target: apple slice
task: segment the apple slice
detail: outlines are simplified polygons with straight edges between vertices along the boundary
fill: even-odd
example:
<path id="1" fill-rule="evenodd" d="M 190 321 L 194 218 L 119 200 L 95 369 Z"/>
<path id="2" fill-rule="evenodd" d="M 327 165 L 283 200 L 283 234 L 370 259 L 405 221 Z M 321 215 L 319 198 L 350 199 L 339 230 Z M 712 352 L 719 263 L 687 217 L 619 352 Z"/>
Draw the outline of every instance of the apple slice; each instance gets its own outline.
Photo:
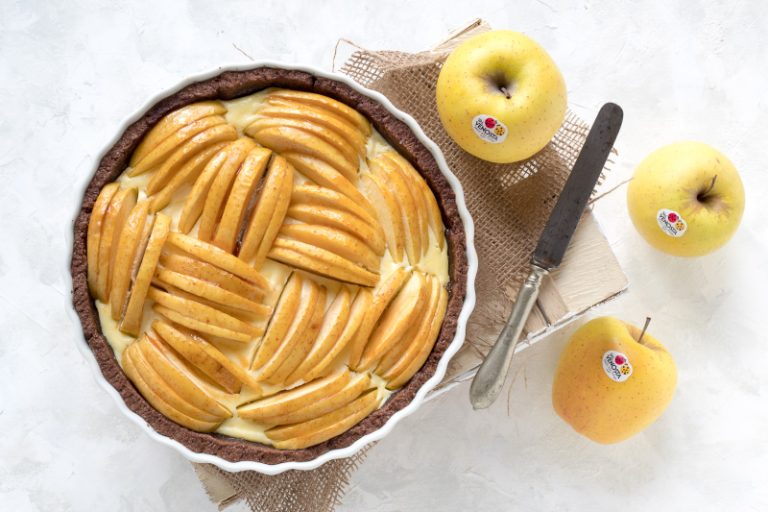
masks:
<path id="1" fill-rule="evenodd" d="M 228 148 L 231 144 L 230 142 L 220 149 L 208 162 L 198 176 L 184 202 L 183 208 L 178 220 L 178 229 L 183 233 L 188 233 L 193 227 L 202 213 L 207 195 L 210 188 L 221 167 L 228 158 Z"/>
<path id="2" fill-rule="evenodd" d="M 162 283 L 166 283 L 181 290 L 215 304 L 216 306 L 220 305 L 252 313 L 263 317 L 268 316 L 271 312 L 271 308 L 263 304 L 255 302 L 201 279 L 169 270 L 160 268 L 157 273 L 157 279 Z"/>
<path id="3" fill-rule="evenodd" d="M 353 303 L 348 319 L 338 340 L 323 357 L 323 358 L 312 367 L 310 367 L 308 372 L 302 377 L 304 381 L 309 381 L 323 375 L 337 357 L 348 345 L 360 327 L 367 313 L 371 307 L 373 299 L 373 295 L 369 289 L 361 288 L 358 292 Z"/>
<path id="4" fill-rule="evenodd" d="M 366 148 L 367 136 L 346 120 L 328 111 L 291 101 L 272 98 L 267 101 L 259 111 L 259 115 L 268 118 L 286 119 L 304 121 L 325 128 L 334 132 L 352 145 L 358 157 L 364 157 Z"/>
<path id="5" fill-rule="evenodd" d="M 261 421 L 268 425 L 289 425 L 304 422 L 321 416 L 340 408 L 354 400 L 366 391 L 372 388 L 370 375 L 366 373 L 358 375 L 351 380 L 339 391 L 333 394 L 320 397 L 315 401 L 300 409 L 289 412 L 282 415 L 271 416 Z"/>
<path id="6" fill-rule="evenodd" d="M 319 292 L 313 306 L 313 312 L 310 321 L 300 334 L 299 332 L 295 345 L 289 349 L 281 347 L 275 357 L 277 357 L 280 351 L 284 350 L 285 356 L 282 361 L 274 372 L 266 381 L 274 385 L 280 385 L 284 388 L 288 387 L 287 377 L 296 370 L 296 369 L 305 359 L 312 347 L 322 326 L 326 305 L 327 289 L 323 286 L 319 286 Z"/>
<path id="7" fill-rule="evenodd" d="M 421 272 L 414 272 L 395 298 L 390 303 L 386 310 L 382 315 L 366 346 L 357 368 L 367 370 L 375 366 L 379 361 L 397 342 L 410 326 L 419 320 L 428 299 L 428 291 L 426 277 Z"/>
<path id="8" fill-rule="evenodd" d="M 259 368 L 259 373 L 256 378 L 261 382 L 270 382 L 271 378 L 288 358 L 291 352 L 296 348 L 315 316 L 316 303 L 321 299 L 325 300 L 325 290 L 310 278 L 302 279 L 302 289 L 298 309 L 284 337 L 278 340 L 277 346 L 273 353 L 264 355 L 269 358 L 266 363 Z"/>
<path id="9" fill-rule="evenodd" d="M 335 132 L 323 126 L 299 119 L 262 117 L 252 123 L 245 129 L 245 133 L 251 137 L 258 138 L 258 133 L 263 130 L 273 128 L 285 126 L 301 130 L 316 136 L 332 146 L 341 153 L 347 162 L 352 165 L 359 165 L 359 157 L 357 152 L 350 142 Z"/>
<path id="10" fill-rule="evenodd" d="M 103 222 L 103 226 L 99 243 L 97 280 L 96 289 L 96 298 L 102 302 L 108 301 L 111 289 L 111 283 L 113 263 L 116 255 L 118 243 L 123 226 L 127 218 L 137 201 L 138 193 L 136 188 L 119 189 L 113 196 Z"/>
<path id="11" fill-rule="evenodd" d="M 386 242 L 381 232 L 365 222 L 355 215 L 345 211 L 325 206 L 298 203 L 290 206 L 287 212 L 287 216 L 305 223 L 325 226 L 347 232 L 369 245 L 377 255 L 383 255 Z"/>
<path id="12" fill-rule="evenodd" d="M 132 177 L 140 175 L 158 166 L 167 159 L 170 154 L 194 136 L 217 126 L 224 126 L 226 131 L 234 130 L 234 128 L 227 124 L 225 118 L 219 115 L 213 115 L 196 120 L 173 133 L 150 151 L 132 167 L 127 170 L 127 175 Z"/>
<path id="13" fill-rule="evenodd" d="M 353 369 L 357 368 L 368 340 L 377 322 L 386 308 L 402 287 L 411 275 L 411 271 L 407 271 L 401 267 L 397 267 L 375 290 L 371 303 L 370 308 L 368 308 L 360 326 L 350 343 L 349 366 Z"/>
<path id="14" fill-rule="evenodd" d="M 346 431 L 358 423 L 376 409 L 379 404 L 377 390 L 371 390 L 343 407 L 312 420 L 293 425 L 277 427 L 267 430 L 266 435 L 274 442 L 274 446 L 280 449 L 299 449 L 315 445 L 332 438 Z"/>
<path id="15" fill-rule="evenodd" d="M 232 416 L 231 412 L 210 395 L 206 390 L 195 382 L 188 374 L 189 370 L 174 351 L 162 341 L 148 333 L 138 341 L 141 354 L 163 380 L 186 402 L 216 418 L 227 418 Z"/>
<path id="16" fill-rule="evenodd" d="M 243 261 L 219 248 L 201 241 L 195 238 L 179 233 L 171 233 L 168 237 L 168 243 L 197 258 L 229 272 L 250 282 L 264 290 L 269 290 L 269 283 L 258 271 Z"/>
<path id="17" fill-rule="evenodd" d="M 169 401 L 177 403 L 182 400 L 168 387 L 160 387 L 160 394 L 148 384 L 135 364 L 134 360 L 139 352 L 137 343 L 133 343 L 123 352 L 122 365 L 126 374 L 140 392 L 155 409 L 176 423 L 196 431 L 205 432 L 211 432 L 218 427 L 221 421 L 210 421 L 196 418 L 184 413 L 171 405 Z M 200 414 L 196 412 L 195 417 Z M 148 367 L 148 364 L 142 366 Z"/>
<path id="18" fill-rule="evenodd" d="M 353 183 L 357 180 L 358 162 L 350 163 L 340 151 L 320 138 L 308 132 L 286 126 L 276 126 L 278 127 L 267 128 L 253 134 L 254 139 L 260 144 L 277 152 L 295 152 L 313 157 L 326 162 Z"/>
<path id="19" fill-rule="evenodd" d="M 173 322 L 189 329 L 228 340 L 236 341 L 242 343 L 247 343 L 254 339 L 252 335 L 232 330 L 187 316 L 172 309 L 156 304 L 153 307 L 153 311 Z"/>
<path id="20" fill-rule="evenodd" d="M 346 120 L 354 126 L 367 137 L 371 134 L 371 126 L 367 119 L 356 110 L 346 105 L 327 96 L 315 93 L 294 90 L 282 89 L 278 89 L 269 93 L 268 97 L 268 101 L 277 98 L 293 101 L 307 105 L 321 108 L 338 116 Z"/>
<path id="21" fill-rule="evenodd" d="M 234 252 L 236 243 L 246 212 L 246 208 L 252 195 L 260 181 L 270 159 L 271 151 L 265 148 L 256 147 L 251 150 L 246 157 L 236 177 L 224 206 L 222 215 L 213 240 L 213 244 L 230 253 Z"/>
<path id="22" fill-rule="evenodd" d="M 372 171 L 383 176 L 393 195 L 400 198 L 400 208 L 406 235 L 406 250 L 409 255 L 409 260 L 414 264 L 419 261 L 428 248 L 429 242 L 427 211 L 423 202 L 423 197 L 417 185 L 412 182 L 398 164 L 383 156 L 369 161 L 369 166 L 372 166 Z"/>
<path id="23" fill-rule="evenodd" d="M 381 259 L 372 249 L 358 238 L 343 231 L 325 226 L 305 224 L 291 224 L 283 224 L 280 231 L 280 235 L 308 244 L 313 245 L 338 255 L 375 273 L 379 271 Z"/>
<path id="24" fill-rule="evenodd" d="M 410 343 L 407 349 L 397 363 L 383 373 L 386 377 L 388 389 L 397 389 L 406 383 L 422 366 L 429 356 L 441 329 L 447 305 L 448 295 L 446 290 L 440 285 L 438 296 L 437 306 L 430 318 L 429 327 L 426 333 L 421 329 Z M 433 281 L 439 281 L 434 276 Z"/>
<path id="25" fill-rule="evenodd" d="M 327 163 L 320 159 L 298 152 L 283 152 L 282 156 L 302 174 L 309 179 L 322 186 L 330 188 L 350 198 L 356 203 L 367 209 L 370 213 L 375 214 L 375 211 L 366 198 L 355 186 L 353 183 L 337 170 Z"/>
<path id="26" fill-rule="evenodd" d="M 112 272 L 110 297 L 111 315 L 114 320 L 120 319 L 128 298 L 128 292 L 136 258 L 136 253 L 140 247 L 149 211 L 149 205 L 148 201 L 142 201 L 133 208 L 128 216 L 121 232 L 121 236 L 117 243 L 117 251 Z"/>
<path id="27" fill-rule="evenodd" d="M 147 295 L 159 305 L 174 311 L 185 316 L 189 315 L 204 324 L 215 326 L 231 331 L 249 335 L 251 338 L 259 336 L 264 333 L 260 329 L 231 315 L 225 313 L 215 308 L 195 301 L 170 294 L 152 286 Z"/>
<path id="28" fill-rule="evenodd" d="M 408 183 L 419 212 L 420 226 L 423 240 L 428 240 L 428 228 L 432 229 L 440 249 L 442 250 L 445 242 L 444 229 L 440 209 L 433 193 L 424 179 L 406 159 L 394 151 L 387 151 L 379 158 L 390 162 L 404 177 Z"/>
<path id="29" fill-rule="evenodd" d="M 293 321 L 299 308 L 303 285 L 303 277 L 297 272 L 293 272 L 289 278 L 279 298 L 264 336 L 251 363 L 251 369 L 261 368 L 274 354 L 285 337 Z"/>
<path id="30" fill-rule="evenodd" d="M 160 264 L 167 269 L 172 271 L 191 276 L 210 282 L 228 291 L 252 301 L 260 301 L 264 296 L 264 291 L 250 283 L 226 271 L 220 269 L 208 263 L 181 254 L 173 253 L 162 253 L 160 260 Z"/>
<path id="31" fill-rule="evenodd" d="M 371 174 L 366 174 L 361 177 L 360 184 L 362 191 L 370 201 L 376 211 L 386 238 L 386 244 L 394 261 L 399 263 L 403 261 L 405 241 L 405 231 L 400 213 L 400 208 L 397 201 L 378 176 Z"/>
<path id="32" fill-rule="evenodd" d="M 309 340 L 308 349 L 302 353 L 298 365 L 285 380 L 285 385 L 288 387 L 303 379 L 305 375 L 320 362 L 323 358 L 338 342 L 349 317 L 351 302 L 351 295 L 347 287 L 341 287 L 327 311 L 323 316 L 316 335 Z"/>
<path id="33" fill-rule="evenodd" d="M 219 142 L 201 151 L 188 160 L 170 179 L 166 185 L 160 190 L 153 194 L 148 194 L 151 201 L 150 206 L 150 212 L 154 213 L 159 211 L 166 207 L 172 201 L 173 196 L 180 187 L 186 183 L 196 180 L 213 156 L 226 146 L 227 142 Z"/>
<path id="34" fill-rule="evenodd" d="M 226 149 L 227 158 L 219 169 L 207 193 L 200 219 L 197 237 L 202 240 L 208 242 L 212 240 L 215 227 L 220 217 L 222 207 L 231 188 L 236 175 L 250 150 L 256 147 L 254 142 L 246 137 L 242 137 L 229 145 Z"/>
<path id="35" fill-rule="evenodd" d="M 98 298 L 98 292 L 99 250 L 103 227 L 105 220 L 112 198 L 119 188 L 118 183 L 110 183 L 103 188 L 99 194 L 94 204 L 89 220 L 87 236 L 87 278 L 90 292 L 93 296 Z"/>
<path id="36" fill-rule="evenodd" d="M 368 270 L 336 254 L 312 245 L 279 236 L 275 241 L 269 253 L 269 258 L 321 275 L 337 279 L 342 281 L 365 286 L 375 286 L 379 279 L 379 275 Z"/>
<path id="37" fill-rule="evenodd" d="M 237 412 L 238 416 L 247 419 L 262 422 L 269 418 L 302 411 L 323 399 L 334 395 L 346 387 L 351 380 L 351 373 L 345 370 L 332 375 L 268 397 L 238 407 Z"/>
<path id="38" fill-rule="evenodd" d="M 343 194 L 332 189 L 308 183 L 303 183 L 295 186 L 292 192 L 291 202 L 296 204 L 301 203 L 342 209 L 355 215 L 376 229 L 382 231 L 378 220 L 369 210 L 372 206 L 368 205 L 368 210 Z"/>
<path id="39" fill-rule="evenodd" d="M 152 323 L 152 328 L 164 341 L 181 355 L 184 359 L 197 368 L 223 389 L 230 393 L 240 393 L 242 382 L 237 375 L 236 365 L 219 350 L 204 339 L 189 332 L 184 332 L 161 320 L 157 320 Z"/>
<path id="40" fill-rule="evenodd" d="M 123 332 L 134 336 L 138 335 L 142 319 L 145 300 L 164 245 L 170 229 L 171 218 L 163 214 L 156 214 L 150 236 L 134 281 L 119 329 Z"/>
<path id="41" fill-rule="evenodd" d="M 226 113 L 226 109 L 221 103 L 213 101 L 206 101 L 192 104 L 173 111 L 162 118 L 149 132 L 143 139 L 133 154 L 131 159 L 130 166 L 134 167 L 156 147 L 174 133 L 183 127 L 205 117 Z"/>
<path id="42" fill-rule="evenodd" d="M 278 155 L 274 155 L 270 163 L 265 181 L 260 192 L 258 199 L 247 228 L 238 255 L 244 261 L 252 261 L 254 268 L 261 268 L 269 250 L 283 222 L 290 200 L 290 191 L 293 185 L 293 170 L 286 160 Z"/>

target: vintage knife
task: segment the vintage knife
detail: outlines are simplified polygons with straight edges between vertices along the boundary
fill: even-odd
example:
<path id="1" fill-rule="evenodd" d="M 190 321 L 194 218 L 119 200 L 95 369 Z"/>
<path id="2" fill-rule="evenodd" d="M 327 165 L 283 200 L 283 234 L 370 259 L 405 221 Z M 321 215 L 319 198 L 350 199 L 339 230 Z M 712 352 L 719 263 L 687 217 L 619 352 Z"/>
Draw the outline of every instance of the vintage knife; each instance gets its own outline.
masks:
<path id="1" fill-rule="evenodd" d="M 575 163 L 571 173 L 541 235 L 531 261 L 531 272 L 518 294 L 514 307 L 497 341 L 483 362 L 473 380 L 470 390 L 470 401 L 475 409 L 486 408 L 495 401 L 504 384 L 517 343 L 526 320 L 537 298 L 542 278 L 561 263 L 565 251 L 610 153 L 622 123 L 623 111 L 617 104 L 607 103 L 600 110 Z"/>

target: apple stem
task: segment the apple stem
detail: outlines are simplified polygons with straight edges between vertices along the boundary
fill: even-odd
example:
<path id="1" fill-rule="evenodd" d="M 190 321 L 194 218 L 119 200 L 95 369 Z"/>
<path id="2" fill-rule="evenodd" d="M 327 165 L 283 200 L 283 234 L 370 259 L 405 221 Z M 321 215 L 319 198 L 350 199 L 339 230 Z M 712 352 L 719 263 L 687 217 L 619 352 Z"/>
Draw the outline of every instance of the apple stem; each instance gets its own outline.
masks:
<path id="1" fill-rule="evenodd" d="M 500 89 L 507 99 L 510 99 L 511 97 L 511 96 L 506 86 L 500 86 Z"/>
<path id="2" fill-rule="evenodd" d="M 700 201 L 703 201 L 707 199 L 707 196 L 715 186 L 717 175 L 714 175 L 710 184 L 704 191 L 699 193 L 697 197 Z"/>
<path id="3" fill-rule="evenodd" d="M 651 321 L 651 317 L 646 317 L 646 319 L 643 328 L 639 337 L 637 341 L 638 343 L 642 343 L 642 340 L 645 333 Z"/>

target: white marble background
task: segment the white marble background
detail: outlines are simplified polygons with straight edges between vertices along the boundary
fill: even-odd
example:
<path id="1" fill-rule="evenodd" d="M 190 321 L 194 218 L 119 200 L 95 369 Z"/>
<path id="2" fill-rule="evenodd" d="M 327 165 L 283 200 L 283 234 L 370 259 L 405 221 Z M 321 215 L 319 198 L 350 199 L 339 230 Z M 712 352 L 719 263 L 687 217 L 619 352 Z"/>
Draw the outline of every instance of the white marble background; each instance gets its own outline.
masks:
<path id="1" fill-rule="evenodd" d="M 572 108 L 590 119 L 605 100 L 620 102 L 626 114 L 613 181 L 625 180 L 642 157 L 657 146 L 685 137 L 706 141 L 725 151 L 740 169 L 747 191 L 747 208 L 740 231 L 724 250 L 696 260 L 674 259 L 653 251 L 638 236 L 627 219 L 623 189 L 601 201 L 595 211 L 632 283 L 630 293 L 588 315 L 611 315 L 637 322 L 652 314 L 651 332 L 668 345 L 679 365 L 679 388 L 667 413 L 644 433 L 620 445 L 598 446 L 576 435 L 553 412 L 549 399 L 555 361 L 573 326 L 526 351 L 516 360 L 510 394 L 487 411 L 472 413 L 465 385 L 425 406 L 376 447 L 353 479 L 342 510 L 583 510 L 613 508 L 624 510 L 767 510 L 766 469 L 768 460 L 768 355 L 765 332 L 768 280 L 768 181 L 766 170 L 768 51 L 768 17 L 763 2 L 579 1 L 322 2 L 273 0 L 254 2 L 175 1 L 159 2 L 0 0 L 0 302 L 0 510 L 47 510 L 214 510 L 185 459 L 152 441 L 123 416 L 95 380 L 75 345 L 77 327 L 68 320 L 69 284 L 60 269 L 74 196 L 116 124 L 152 95 L 189 75 L 226 63 L 248 62 L 235 45 L 253 57 L 329 67 L 336 38 L 346 37 L 366 47 L 416 50 L 430 46 L 473 17 L 484 17 L 496 27 L 519 29 L 539 40 L 551 53 L 566 76 Z"/>

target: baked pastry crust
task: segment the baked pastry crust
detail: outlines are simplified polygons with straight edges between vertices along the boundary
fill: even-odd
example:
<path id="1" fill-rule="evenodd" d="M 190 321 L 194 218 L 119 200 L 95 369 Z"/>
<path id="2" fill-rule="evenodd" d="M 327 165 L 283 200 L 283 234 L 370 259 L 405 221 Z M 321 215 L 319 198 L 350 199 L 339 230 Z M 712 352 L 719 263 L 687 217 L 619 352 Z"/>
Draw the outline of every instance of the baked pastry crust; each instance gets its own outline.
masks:
<path id="1" fill-rule="evenodd" d="M 159 433 L 176 440 L 191 450 L 215 455 L 229 461 L 253 460 L 268 464 L 310 460 L 330 450 L 348 446 L 361 437 L 381 427 L 392 415 L 410 403 L 420 387 L 434 374 L 439 360 L 455 335 L 457 319 L 464 300 L 467 268 L 465 234 L 456 207 L 454 193 L 431 154 L 406 125 L 377 102 L 340 82 L 300 71 L 266 67 L 242 71 L 228 71 L 210 79 L 194 83 L 157 102 L 140 118 L 129 126 L 113 146 L 106 152 L 86 190 L 81 208 L 74 225 L 74 243 L 71 269 L 73 280 L 73 301 L 81 321 L 85 339 L 96 357 L 104 376 L 120 394 L 127 406 L 142 417 Z M 212 99 L 229 100 L 248 95 L 269 87 L 279 87 L 323 94 L 348 105 L 367 117 L 382 136 L 421 173 L 436 196 L 442 213 L 448 247 L 449 275 L 447 308 L 439 336 L 424 366 L 380 408 L 343 434 L 317 445 L 297 450 L 279 449 L 257 443 L 216 434 L 197 432 L 184 427 L 167 418 L 150 405 L 128 379 L 118 363 L 111 347 L 102 333 L 94 302 L 88 290 L 86 244 L 89 217 L 99 192 L 123 172 L 134 149 L 155 124 L 168 113 L 191 103 Z"/>

